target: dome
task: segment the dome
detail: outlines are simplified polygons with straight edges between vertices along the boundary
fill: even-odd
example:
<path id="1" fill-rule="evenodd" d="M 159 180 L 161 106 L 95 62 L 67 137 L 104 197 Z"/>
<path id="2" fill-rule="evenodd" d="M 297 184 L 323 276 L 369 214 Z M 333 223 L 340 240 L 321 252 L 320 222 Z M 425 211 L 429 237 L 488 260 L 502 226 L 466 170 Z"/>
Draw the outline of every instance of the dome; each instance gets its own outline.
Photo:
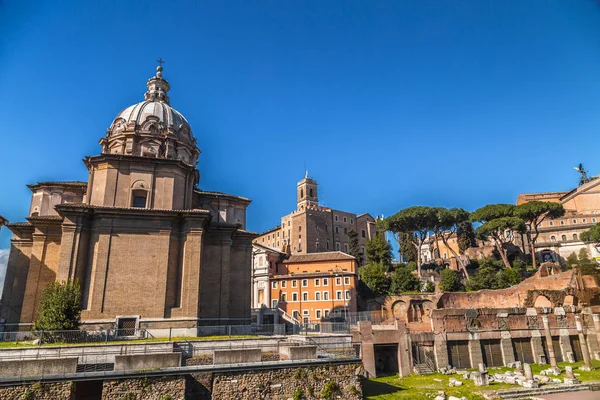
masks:
<path id="1" fill-rule="evenodd" d="M 200 152 L 196 145 L 196 140 L 193 136 L 190 125 L 184 116 L 171 106 L 168 94 L 170 87 L 167 81 L 162 78 L 162 66 L 158 66 L 156 75 L 148 80 L 146 85 L 148 89 L 144 96 L 144 101 L 127 107 L 116 116 L 107 132 L 106 137 L 100 140 L 104 154 L 117 154 L 157 158 L 176 159 L 195 166 Z"/>

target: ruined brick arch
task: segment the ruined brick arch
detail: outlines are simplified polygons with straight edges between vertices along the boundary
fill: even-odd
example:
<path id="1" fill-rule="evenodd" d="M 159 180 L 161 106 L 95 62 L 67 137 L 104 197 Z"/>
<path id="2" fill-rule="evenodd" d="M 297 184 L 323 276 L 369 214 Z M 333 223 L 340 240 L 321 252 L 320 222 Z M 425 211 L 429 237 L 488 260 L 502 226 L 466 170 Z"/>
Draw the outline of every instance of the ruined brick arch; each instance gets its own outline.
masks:
<path id="1" fill-rule="evenodd" d="M 534 307 L 537 308 L 547 307 L 551 307 L 553 306 L 549 299 L 545 296 L 543 295 L 539 295 L 536 299 L 534 303 Z"/>
<path id="2" fill-rule="evenodd" d="M 429 300 L 411 300 L 410 304 L 408 307 L 407 312 L 408 322 L 429 322 L 431 317 L 431 313 L 434 308 L 433 302 Z"/>
<path id="3" fill-rule="evenodd" d="M 405 301 L 399 300 L 392 304 L 392 310 L 393 316 L 397 319 L 404 319 L 407 309 L 407 305 Z"/>

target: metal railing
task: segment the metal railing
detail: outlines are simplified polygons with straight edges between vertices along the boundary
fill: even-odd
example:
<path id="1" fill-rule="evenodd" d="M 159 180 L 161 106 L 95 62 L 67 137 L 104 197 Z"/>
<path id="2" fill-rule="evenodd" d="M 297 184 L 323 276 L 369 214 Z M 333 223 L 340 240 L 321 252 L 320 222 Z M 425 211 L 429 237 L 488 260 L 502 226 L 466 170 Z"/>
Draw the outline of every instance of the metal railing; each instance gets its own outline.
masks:
<path id="1" fill-rule="evenodd" d="M 80 330 L 54 331 L 35 331 L 13 332 L 0 332 L 0 343 L 13 342 L 17 345 L 31 344 L 32 345 L 48 345 L 55 344 L 59 345 L 66 344 L 103 343 L 119 341 L 146 340 L 155 338 L 145 329 L 107 329 L 98 331 Z"/>
<path id="2" fill-rule="evenodd" d="M 116 356 L 168 353 L 182 353 L 182 367 L 174 367 L 182 373 L 188 373 L 191 369 L 235 366 L 239 364 L 214 364 L 214 350 L 223 350 L 260 349 L 262 356 L 261 361 L 253 361 L 250 365 L 271 365 L 275 366 L 280 363 L 295 362 L 355 360 L 360 357 L 360 343 L 344 340 L 329 342 L 319 342 L 312 339 L 305 341 L 289 341 L 272 338 L 257 344 L 254 340 L 241 340 L 234 342 L 228 342 L 221 345 L 207 344 L 197 341 L 168 342 L 161 345 L 154 343 L 136 343 L 129 346 L 120 346 L 116 348 L 112 346 L 83 346 L 59 348 L 30 348 L 10 349 L 9 353 L 0 350 L 0 361 L 8 360 L 13 361 L 41 360 L 47 358 L 77 358 L 77 366 L 76 371 L 56 370 L 49 372 L 42 368 L 40 374 L 34 377 L 37 381 L 46 377 L 67 377 L 78 379 L 123 373 L 144 372 L 144 370 L 134 371 L 114 371 Z M 302 346 L 312 345 L 316 346 L 316 357 L 311 359 L 292 361 L 288 360 L 286 356 L 285 347 Z M 31 369 L 19 368 L 23 376 L 0 376 L 0 384 L 5 380 L 26 379 L 32 379 Z M 154 373 L 162 369 L 153 368 L 150 372 Z"/>
<path id="3" fill-rule="evenodd" d="M 125 329 L 50 331 L 32 331 L 0 332 L 0 348 L 31 346 L 48 346 L 55 345 L 59 346 L 85 344 L 107 344 L 117 342 L 127 342 L 138 341 L 159 342 L 191 340 L 195 338 L 206 340 L 214 336 L 216 340 L 248 336 L 282 336 L 298 334 L 348 334 L 350 330 L 350 324 L 346 322 L 321 322 L 317 323 L 299 324 L 294 325 L 280 324 L 199 326 L 191 328 L 173 328 L 156 330 L 148 329 Z"/>

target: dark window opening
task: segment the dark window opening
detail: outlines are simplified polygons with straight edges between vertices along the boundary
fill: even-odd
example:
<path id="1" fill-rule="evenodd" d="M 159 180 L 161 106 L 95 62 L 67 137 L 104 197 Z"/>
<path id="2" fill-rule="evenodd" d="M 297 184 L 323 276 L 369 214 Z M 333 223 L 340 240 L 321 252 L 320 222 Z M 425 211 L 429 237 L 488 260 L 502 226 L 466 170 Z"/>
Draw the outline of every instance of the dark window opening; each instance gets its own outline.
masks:
<path id="1" fill-rule="evenodd" d="M 143 191 L 134 191 L 133 193 L 133 197 L 132 206 L 135 208 L 146 208 L 147 202 L 147 192 Z"/>

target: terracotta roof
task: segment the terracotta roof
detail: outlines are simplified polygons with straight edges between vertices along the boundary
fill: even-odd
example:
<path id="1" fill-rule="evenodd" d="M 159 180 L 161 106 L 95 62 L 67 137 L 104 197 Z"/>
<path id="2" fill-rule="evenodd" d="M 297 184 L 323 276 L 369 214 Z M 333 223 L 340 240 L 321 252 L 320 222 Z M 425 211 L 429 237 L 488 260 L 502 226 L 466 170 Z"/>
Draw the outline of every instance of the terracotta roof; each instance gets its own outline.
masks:
<path id="1" fill-rule="evenodd" d="M 55 206 L 58 210 L 63 209 L 75 209 L 82 208 L 104 210 L 113 210 L 149 212 L 155 211 L 158 212 L 185 213 L 190 213 L 207 214 L 211 213 L 208 210 L 198 209 L 178 210 L 172 209 L 144 208 L 130 207 L 114 207 L 93 205 L 84 203 L 63 203 Z"/>
<path id="2" fill-rule="evenodd" d="M 332 252 L 326 252 L 314 253 L 297 255 L 293 255 L 284 263 L 303 263 L 307 262 L 328 261 L 356 260 L 355 257 L 340 251 L 336 251 Z"/>
<path id="3" fill-rule="evenodd" d="M 286 254 L 277 249 L 267 246 L 257 243 L 253 243 L 253 246 L 259 247 L 269 251 L 281 254 Z"/>
<path id="4" fill-rule="evenodd" d="M 56 181 L 45 181 L 43 182 L 39 182 L 34 184 L 30 184 L 26 186 L 29 187 L 27 188 L 34 189 L 41 186 L 59 186 L 78 187 L 87 188 L 87 182 L 75 181 L 62 181 L 64 182 Z"/>
<path id="5" fill-rule="evenodd" d="M 15 226 L 31 226 L 33 225 L 29 222 L 15 222 L 7 224 L 8 227 Z"/>
<path id="6" fill-rule="evenodd" d="M 209 195 L 219 197 L 228 197 L 237 199 L 249 202 L 251 201 L 250 199 L 245 197 L 228 194 L 220 192 L 212 191 L 204 191 L 197 188 L 196 189 L 195 187 L 194 192 L 203 195 Z"/>
<path id="7" fill-rule="evenodd" d="M 269 230 L 263 232 L 259 234 L 259 236 L 263 236 L 264 235 L 272 232 L 275 231 L 279 230 L 282 227 L 279 225 Z"/>
<path id="8" fill-rule="evenodd" d="M 64 219 L 60 216 L 54 215 L 48 215 L 44 216 L 33 216 L 26 218 L 30 221 L 41 221 L 48 220 L 61 221 Z"/>

